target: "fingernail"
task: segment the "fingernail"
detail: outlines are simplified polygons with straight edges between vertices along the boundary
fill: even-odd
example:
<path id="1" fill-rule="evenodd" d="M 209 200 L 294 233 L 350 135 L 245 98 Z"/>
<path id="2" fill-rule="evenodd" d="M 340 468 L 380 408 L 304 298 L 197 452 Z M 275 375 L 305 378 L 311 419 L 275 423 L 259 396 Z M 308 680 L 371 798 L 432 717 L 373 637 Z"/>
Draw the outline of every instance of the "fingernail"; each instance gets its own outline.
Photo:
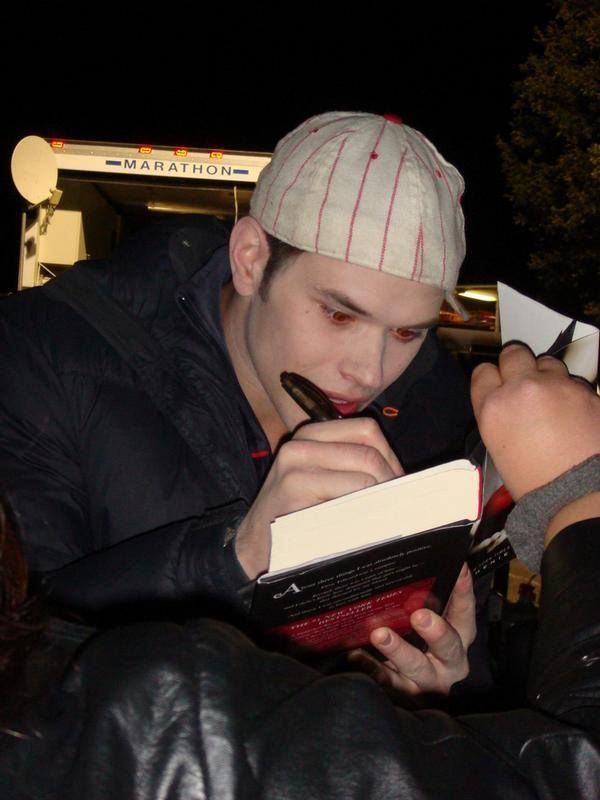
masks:
<path id="1" fill-rule="evenodd" d="M 413 623 L 419 627 L 423 628 L 427 628 L 431 626 L 433 619 L 431 613 L 423 609 L 417 612 L 413 618 Z"/>
<path id="2" fill-rule="evenodd" d="M 385 628 L 378 631 L 375 634 L 376 644 L 383 646 L 388 646 L 392 643 L 392 638 L 391 633 L 389 629 Z"/>

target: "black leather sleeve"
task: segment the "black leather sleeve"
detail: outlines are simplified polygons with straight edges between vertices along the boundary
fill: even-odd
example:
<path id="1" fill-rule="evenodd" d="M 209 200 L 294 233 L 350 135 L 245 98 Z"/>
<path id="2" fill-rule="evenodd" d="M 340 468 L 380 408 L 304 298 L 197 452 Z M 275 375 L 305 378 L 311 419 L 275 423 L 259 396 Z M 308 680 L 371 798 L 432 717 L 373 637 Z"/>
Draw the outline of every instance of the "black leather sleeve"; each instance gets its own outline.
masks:
<path id="1" fill-rule="evenodd" d="M 325 676 L 289 658 L 260 650 L 234 628 L 211 620 L 200 620 L 184 627 L 165 622 L 120 627 L 89 642 L 42 714 L 0 731 L 0 792 L 17 799 L 42 796 L 48 800 L 123 798 L 138 800 L 206 798 L 262 798 L 266 800 L 305 800 L 308 796 L 334 800 L 374 800 L 381 797 L 426 798 L 485 797 L 489 800 L 521 800 L 556 797 L 595 798 L 600 770 L 600 653 L 598 631 L 600 600 L 600 519 L 570 526 L 553 541 L 545 556 L 540 632 L 531 677 L 534 706 L 520 710 L 453 718 L 439 711 L 411 712 L 393 704 L 382 689 L 361 674 Z"/>
<path id="2" fill-rule="evenodd" d="M 542 563 L 542 592 L 540 621 L 532 665 L 529 695 L 535 706 L 546 712 L 593 729 L 600 736 L 600 715 L 597 710 L 600 703 L 600 519 L 578 522 L 557 535 L 545 552 Z"/>

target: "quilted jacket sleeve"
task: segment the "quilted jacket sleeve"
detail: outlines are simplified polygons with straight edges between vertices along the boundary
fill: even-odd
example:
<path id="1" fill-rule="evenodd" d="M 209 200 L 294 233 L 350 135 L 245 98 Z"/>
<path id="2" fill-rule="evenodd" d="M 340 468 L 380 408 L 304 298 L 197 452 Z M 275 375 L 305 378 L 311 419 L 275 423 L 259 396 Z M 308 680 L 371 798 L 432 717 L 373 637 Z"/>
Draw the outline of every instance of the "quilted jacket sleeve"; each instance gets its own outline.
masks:
<path id="1" fill-rule="evenodd" d="M 211 513 L 183 518 L 149 530 L 142 529 L 125 541 L 100 543 L 89 522 L 89 491 L 82 466 L 81 442 L 72 418 L 73 402 L 38 342 L 29 337 L 26 329 L 20 331 L 0 314 L 0 480 L 19 516 L 32 575 L 42 578 L 54 601 L 84 612 L 132 608 L 133 599 L 139 599 L 142 613 L 146 617 L 154 602 L 167 600 L 179 602 L 202 598 L 206 601 L 220 597 L 225 603 L 238 604 L 238 590 L 248 581 L 231 548 L 225 547 L 227 531 L 244 510 L 235 501 Z"/>

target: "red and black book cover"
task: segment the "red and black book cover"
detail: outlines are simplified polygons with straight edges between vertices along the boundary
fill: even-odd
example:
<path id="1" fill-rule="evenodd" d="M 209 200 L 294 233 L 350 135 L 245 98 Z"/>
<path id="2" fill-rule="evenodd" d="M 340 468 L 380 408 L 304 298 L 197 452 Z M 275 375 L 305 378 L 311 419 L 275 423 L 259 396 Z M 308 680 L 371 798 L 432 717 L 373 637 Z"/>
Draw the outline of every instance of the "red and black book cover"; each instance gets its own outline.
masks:
<path id="1" fill-rule="evenodd" d="M 275 644 L 282 645 L 289 649 L 314 653 L 330 653 L 368 645 L 370 631 L 384 624 L 404 636 L 412 631 L 409 622 L 410 615 L 419 608 L 428 607 L 440 613 L 444 610 L 469 548 L 472 523 L 467 522 L 391 540 L 384 543 L 277 574 L 262 576 L 256 584 L 252 608 L 253 619 Z"/>

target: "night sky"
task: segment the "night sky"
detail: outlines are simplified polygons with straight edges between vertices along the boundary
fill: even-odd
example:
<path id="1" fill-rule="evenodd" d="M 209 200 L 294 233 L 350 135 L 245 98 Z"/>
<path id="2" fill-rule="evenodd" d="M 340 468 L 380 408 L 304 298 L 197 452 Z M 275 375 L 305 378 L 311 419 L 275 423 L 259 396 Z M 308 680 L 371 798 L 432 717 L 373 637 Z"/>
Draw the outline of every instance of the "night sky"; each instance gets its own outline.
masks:
<path id="1" fill-rule="evenodd" d="M 513 226 L 503 187 L 496 137 L 507 133 L 518 66 L 532 49 L 534 27 L 543 26 L 551 12 L 542 0 L 510 1 L 448 4 L 439 12 L 434 4 L 417 13 L 402 2 L 385 8 L 366 3 L 360 13 L 345 5 L 308 3 L 288 7 L 292 19 L 273 31 L 274 15 L 268 6 L 257 6 L 244 14 L 208 9 L 191 21 L 183 8 L 162 9 L 160 17 L 141 12 L 143 23 L 86 19 L 89 11 L 78 10 L 79 34 L 67 37 L 54 31 L 64 27 L 54 6 L 50 28 L 38 20 L 32 32 L 26 19 L 15 31 L 23 58 L 17 64 L 3 56 L 4 119 L 0 141 L 0 158 L 5 186 L 0 203 L 2 254 L 0 291 L 14 287 L 18 258 L 19 200 L 10 176 L 10 155 L 18 139 L 32 133 L 48 137 L 270 151 L 281 136 L 312 114 L 335 109 L 395 113 L 427 135 L 465 177 L 467 190 L 463 202 L 467 223 L 468 253 L 461 279 L 469 281 L 502 279 L 526 291 L 531 285 L 526 270 L 527 238 Z"/>

